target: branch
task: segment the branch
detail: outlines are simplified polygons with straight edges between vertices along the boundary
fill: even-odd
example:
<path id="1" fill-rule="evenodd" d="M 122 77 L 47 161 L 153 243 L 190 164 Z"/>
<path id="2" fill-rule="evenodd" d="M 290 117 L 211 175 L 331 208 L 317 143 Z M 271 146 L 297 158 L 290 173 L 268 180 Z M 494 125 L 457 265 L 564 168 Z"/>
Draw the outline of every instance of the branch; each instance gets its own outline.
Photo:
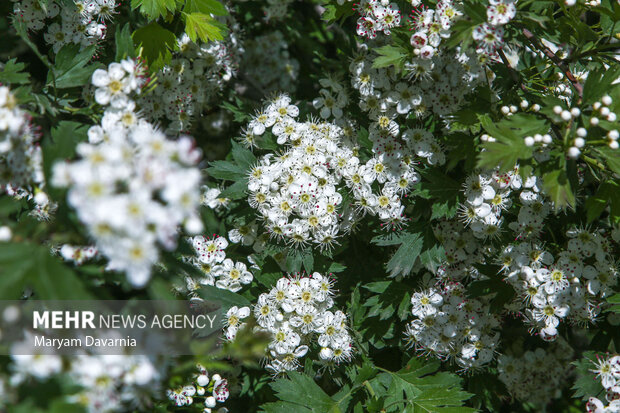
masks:
<path id="1" fill-rule="evenodd" d="M 563 73 L 573 86 L 578 93 L 579 97 L 579 100 L 581 100 L 583 93 L 583 86 L 571 72 L 567 65 L 559 58 L 547 47 L 542 44 L 535 36 L 532 32 L 525 28 L 523 28 L 522 31 L 524 35 L 535 47 L 537 49 L 545 54 Z"/>

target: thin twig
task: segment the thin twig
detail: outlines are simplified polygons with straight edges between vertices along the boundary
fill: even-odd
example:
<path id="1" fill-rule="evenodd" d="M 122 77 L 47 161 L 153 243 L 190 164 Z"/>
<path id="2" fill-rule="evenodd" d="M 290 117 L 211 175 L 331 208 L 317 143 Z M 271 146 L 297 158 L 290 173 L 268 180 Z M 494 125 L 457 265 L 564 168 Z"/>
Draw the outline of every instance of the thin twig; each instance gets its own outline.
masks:
<path id="1" fill-rule="evenodd" d="M 544 53 L 563 73 L 573 86 L 578 93 L 579 97 L 579 100 L 581 100 L 583 95 L 583 86 L 571 72 L 567 65 L 559 58 L 547 47 L 539 41 L 534 34 L 527 29 L 523 27 L 522 31 L 524 35 L 532 44 L 536 49 Z"/>

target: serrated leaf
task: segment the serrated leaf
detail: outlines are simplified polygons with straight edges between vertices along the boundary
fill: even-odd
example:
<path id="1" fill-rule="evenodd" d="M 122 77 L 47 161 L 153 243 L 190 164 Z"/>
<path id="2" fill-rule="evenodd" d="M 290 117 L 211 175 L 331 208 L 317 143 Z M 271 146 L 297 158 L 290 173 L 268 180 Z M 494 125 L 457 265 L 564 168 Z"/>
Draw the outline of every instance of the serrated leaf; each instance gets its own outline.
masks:
<path id="1" fill-rule="evenodd" d="M 141 55 L 147 62 L 151 70 L 155 71 L 169 63 L 172 57 L 171 51 L 177 48 L 176 36 L 170 31 L 164 28 L 157 23 L 154 22 L 137 30 L 133 33 L 132 37 L 135 47 L 142 47 Z"/>
<path id="2" fill-rule="evenodd" d="M 603 388 L 600 381 L 595 379 L 595 373 L 591 372 L 591 369 L 595 368 L 596 353 L 592 351 L 583 352 L 583 358 L 572 363 L 575 367 L 577 378 L 571 389 L 574 390 L 573 398 L 580 398 L 585 401 L 590 397 L 597 395 L 603 391 Z"/>
<path id="3" fill-rule="evenodd" d="M 0 72 L 0 83 L 7 84 L 25 84 L 29 82 L 29 72 L 22 72 L 25 68 L 25 64 L 18 61 L 14 58 L 6 62 L 4 66 Z"/>
<path id="4" fill-rule="evenodd" d="M 473 412 L 477 410 L 463 406 L 464 401 L 470 398 L 471 394 L 461 390 L 461 378 L 451 373 L 436 373 L 440 365 L 439 362 L 425 363 L 417 358 L 412 358 L 406 367 L 397 372 L 385 372 L 380 374 L 371 382 L 378 395 L 385 398 L 383 405 L 390 406 L 390 410 L 385 410 L 391 413 L 399 412 L 435 412 L 439 413 L 464 412 Z"/>
<path id="5" fill-rule="evenodd" d="M 212 177 L 219 179 L 224 179 L 234 181 L 242 178 L 247 177 L 247 173 L 239 166 L 234 163 L 227 161 L 213 161 L 207 169 L 207 173 Z"/>
<path id="6" fill-rule="evenodd" d="M 57 257 L 52 256 L 47 247 L 26 243 L 0 243 L 0 285 L 0 299 L 19 299 L 23 291 L 29 287 L 33 288 L 36 299 L 64 300 L 71 299 L 87 299 L 91 296 L 84 287 L 82 282 L 70 268 L 62 264 Z"/>
<path id="7" fill-rule="evenodd" d="M 387 45 L 373 50 L 380 56 L 374 59 L 372 66 L 374 68 L 382 68 L 391 66 L 395 66 L 398 68 L 402 65 L 407 57 L 407 52 L 403 48 Z"/>
<path id="8" fill-rule="evenodd" d="M 137 57 L 135 48 L 132 37 L 131 29 L 129 23 L 128 23 L 121 29 L 120 25 L 116 27 L 115 40 L 116 48 L 115 61 L 120 61 L 127 58 L 133 58 Z"/>
<path id="9" fill-rule="evenodd" d="M 202 13 L 183 13 L 185 20 L 185 31 L 194 43 L 198 39 L 206 43 L 215 40 L 223 40 L 223 31 L 224 27 L 212 17 L 210 15 Z"/>
<path id="10" fill-rule="evenodd" d="M 286 413 L 297 412 L 320 413 L 344 413 L 348 404 L 349 398 L 345 398 L 339 402 L 330 397 L 327 393 L 316 384 L 312 378 L 302 373 L 292 371 L 287 373 L 288 378 L 281 378 L 270 385 L 274 390 L 279 401 L 274 403 L 268 403 L 261 406 L 262 412 L 267 413 Z"/>
<path id="11" fill-rule="evenodd" d="M 249 170 L 256 162 L 256 158 L 254 154 L 250 150 L 246 148 L 234 141 L 232 141 L 232 151 L 231 149 L 232 156 L 238 166 L 239 166 L 245 171 Z"/>
<path id="12" fill-rule="evenodd" d="M 422 249 L 423 243 L 423 238 L 421 238 L 419 234 L 412 234 L 408 233 L 406 237 L 403 238 L 401 245 L 395 253 L 390 259 L 387 264 L 387 270 L 390 276 L 394 276 L 401 275 L 405 276 L 409 274 Z"/>
<path id="13" fill-rule="evenodd" d="M 72 44 L 67 44 L 61 48 L 56 56 L 54 69 L 55 79 L 54 86 L 58 89 L 82 86 L 90 81 L 92 73 L 98 68 L 102 67 L 101 63 L 92 64 L 88 65 L 96 50 L 96 46 L 94 45 L 87 47 L 80 51 L 80 45 Z M 53 79 L 50 72 L 48 76 L 48 85 L 52 85 Z"/>
<path id="14" fill-rule="evenodd" d="M 556 209 L 560 209 L 568 206 L 574 209 L 576 202 L 575 196 L 566 173 L 564 170 L 556 170 L 548 173 L 543 176 L 543 187 L 545 192 L 552 200 Z"/>
<path id="15" fill-rule="evenodd" d="M 43 164 L 44 174 L 48 182 L 51 177 L 52 168 L 54 163 L 58 161 L 67 160 L 73 157 L 75 153 L 75 149 L 78 143 L 86 140 L 89 126 L 78 122 L 68 121 L 61 121 L 58 125 L 51 130 L 51 138 L 44 139 L 42 147 L 43 151 Z"/>
<path id="16" fill-rule="evenodd" d="M 220 311 L 225 314 L 232 306 L 242 307 L 246 306 L 251 308 L 251 303 L 244 297 L 239 294 L 223 289 L 221 289 L 215 286 L 205 285 L 201 285 L 197 292 L 200 298 L 212 302 L 219 302 L 221 305 Z"/>
<path id="17" fill-rule="evenodd" d="M 524 140 L 525 137 L 537 133 L 546 133 L 548 126 L 546 122 L 533 116 L 518 114 L 498 122 L 494 122 L 487 116 L 480 116 L 481 124 L 488 134 L 497 141 L 485 143 L 483 146 L 485 150 L 480 153 L 477 165 L 480 168 L 493 169 L 499 166 L 502 173 L 511 169 L 517 164 L 519 160 L 528 159 L 532 157 L 532 148 L 525 145 Z"/>
<path id="18" fill-rule="evenodd" d="M 151 20 L 156 20 L 157 18 L 166 16 L 169 13 L 175 12 L 177 5 L 175 0 L 131 0 L 131 6 L 133 10 L 139 8 L 140 13 L 146 16 Z"/>
<path id="19" fill-rule="evenodd" d="M 227 15 L 228 12 L 223 4 L 216 0 L 188 0 L 186 4 L 186 10 L 190 13 L 194 13 L 211 14 L 221 16 Z"/>
<path id="20" fill-rule="evenodd" d="M 219 197 L 223 198 L 227 198 L 233 200 L 241 199 L 246 197 L 248 188 L 247 187 L 248 181 L 248 177 L 242 177 L 237 180 L 233 184 L 222 191 Z"/>

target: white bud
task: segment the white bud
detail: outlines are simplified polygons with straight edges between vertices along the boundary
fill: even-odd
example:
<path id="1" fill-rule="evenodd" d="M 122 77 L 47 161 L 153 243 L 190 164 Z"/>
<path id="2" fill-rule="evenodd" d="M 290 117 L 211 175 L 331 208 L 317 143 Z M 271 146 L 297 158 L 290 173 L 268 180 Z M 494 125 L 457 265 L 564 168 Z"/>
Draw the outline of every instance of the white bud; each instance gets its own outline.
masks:
<path id="1" fill-rule="evenodd" d="M 500 110 L 501 110 L 501 112 L 505 115 L 509 113 L 510 111 L 510 110 L 508 106 L 502 106 Z"/>
<path id="2" fill-rule="evenodd" d="M 565 121 L 569 121 L 571 118 L 572 117 L 570 112 L 566 110 L 565 110 L 561 112 L 561 118 Z"/>
<path id="3" fill-rule="evenodd" d="M 553 111 L 555 114 L 560 115 L 562 113 L 562 109 L 559 105 L 555 105 L 557 106 L 554 106 Z"/>
<path id="4" fill-rule="evenodd" d="M 574 146 L 578 148 L 583 148 L 585 145 L 585 141 L 583 138 L 577 137 L 579 138 L 575 138 L 574 142 Z"/>
<path id="5" fill-rule="evenodd" d="M 570 110 L 572 117 L 577 117 L 581 114 L 580 109 L 575 107 Z"/>
<path id="6" fill-rule="evenodd" d="M 208 376 L 204 374 L 202 374 L 198 376 L 197 380 L 197 384 L 200 386 L 204 387 L 208 385 L 210 381 Z"/>
<path id="7" fill-rule="evenodd" d="M 531 109 L 535 112 L 538 112 L 540 109 L 541 108 L 539 104 L 534 104 Z"/>
<path id="8" fill-rule="evenodd" d="M 576 0 L 565 0 L 565 5 L 569 7 L 571 7 L 575 5 L 576 4 Z"/>
<path id="9" fill-rule="evenodd" d="M 511 113 L 516 113 L 518 109 L 515 105 L 511 105 L 509 108 Z"/>
<path id="10" fill-rule="evenodd" d="M 216 401 L 215 397 L 211 396 L 210 396 L 205 399 L 205 406 L 209 408 L 212 408 L 216 406 Z"/>
<path id="11" fill-rule="evenodd" d="M 564 76 L 563 73 L 559 72 L 555 74 L 557 75 L 556 76 L 558 80 L 562 80 Z"/>
<path id="12" fill-rule="evenodd" d="M 612 104 L 612 99 L 609 95 L 605 95 L 601 100 L 604 105 L 608 106 Z"/>
<path id="13" fill-rule="evenodd" d="M 205 388 L 203 387 L 198 386 L 197 389 L 197 393 L 199 396 L 203 396 L 205 393 Z"/>
<path id="14" fill-rule="evenodd" d="M 486 142 L 488 141 L 489 137 L 490 136 L 486 134 L 482 134 L 480 138 L 481 141 Z"/>
<path id="15" fill-rule="evenodd" d="M 525 109 L 529 106 L 529 102 L 526 100 L 522 100 L 520 103 L 520 107 L 523 109 Z"/>
<path id="16" fill-rule="evenodd" d="M 546 134 L 544 135 L 543 136 L 543 143 L 548 144 L 550 144 L 552 141 L 552 139 L 551 135 L 547 134 Z"/>
<path id="17" fill-rule="evenodd" d="M 611 113 L 610 109 L 607 107 L 602 107 L 600 110 L 600 114 L 605 117 Z"/>
<path id="18" fill-rule="evenodd" d="M 608 144 L 608 146 L 612 149 L 618 149 L 619 145 L 618 141 L 610 141 Z"/>
<path id="19" fill-rule="evenodd" d="M 569 157 L 573 159 L 577 159 L 579 156 L 581 152 L 577 147 L 570 147 L 567 154 L 568 156 Z"/>
<path id="20" fill-rule="evenodd" d="M 601 102 L 595 102 L 593 105 L 593 109 L 596 110 L 598 110 L 601 106 Z"/>
<path id="21" fill-rule="evenodd" d="M 587 135 L 587 130 L 585 128 L 581 127 L 576 130 L 576 132 L 577 136 L 582 137 L 586 137 Z"/>
<path id="22" fill-rule="evenodd" d="M 193 235 L 201 233 L 204 227 L 203 226 L 202 222 L 199 218 L 194 216 L 195 217 L 191 217 L 185 222 L 184 226 L 186 230 L 188 233 Z"/>
<path id="23" fill-rule="evenodd" d="M 6 242 L 10 241 L 12 237 L 12 233 L 11 229 L 7 226 L 3 226 L 1 227 L 0 228 L 0 242 Z"/>
<path id="24" fill-rule="evenodd" d="M 616 113 L 612 112 L 607 116 L 607 121 L 611 122 L 615 122 L 617 118 L 617 117 Z"/>
<path id="25" fill-rule="evenodd" d="M 415 48 L 413 51 L 416 56 L 420 54 L 420 49 Z"/>
<path id="26" fill-rule="evenodd" d="M 46 193 L 42 191 L 38 191 L 34 197 L 34 202 L 38 205 L 46 205 L 49 201 L 49 199 Z"/>
<path id="27" fill-rule="evenodd" d="M 215 374 L 212 376 L 212 380 L 216 381 L 216 382 L 221 380 L 222 379 L 220 375 L 219 374 Z"/>
<path id="28" fill-rule="evenodd" d="M 596 117 L 592 117 L 590 120 L 590 124 L 594 126 L 598 125 L 599 123 L 599 119 Z"/>
<path id="29" fill-rule="evenodd" d="M 618 130 L 614 130 L 616 129 L 612 130 L 607 133 L 607 137 L 612 140 L 618 140 L 619 136 L 619 134 Z"/>
<path id="30" fill-rule="evenodd" d="M 524 142 L 526 146 L 530 147 L 534 145 L 535 141 L 531 136 L 528 136 L 524 138 Z"/>
<path id="31" fill-rule="evenodd" d="M 542 142 L 543 136 L 539 134 L 535 134 L 534 137 L 535 142 Z"/>

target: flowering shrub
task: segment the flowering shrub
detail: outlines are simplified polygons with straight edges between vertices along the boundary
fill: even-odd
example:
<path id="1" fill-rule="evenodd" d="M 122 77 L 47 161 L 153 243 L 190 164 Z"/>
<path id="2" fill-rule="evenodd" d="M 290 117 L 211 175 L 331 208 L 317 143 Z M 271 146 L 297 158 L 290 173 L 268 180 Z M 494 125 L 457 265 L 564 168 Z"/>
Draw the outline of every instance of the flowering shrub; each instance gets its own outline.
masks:
<path id="1" fill-rule="evenodd" d="M 3 356 L 0 365 L 0 412 L 181 412 L 474 412 L 620 412 L 620 287 L 618 283 L 620 248 L 620 161 L 618 112 L 620 108 L 620 2 L 613 0 L 393 0 L 13 0 L 0 5 L 0 175 L 0 299 L 187 299 L 198 308 L 218 302 L 217 347 L 192 356 Z"/>

